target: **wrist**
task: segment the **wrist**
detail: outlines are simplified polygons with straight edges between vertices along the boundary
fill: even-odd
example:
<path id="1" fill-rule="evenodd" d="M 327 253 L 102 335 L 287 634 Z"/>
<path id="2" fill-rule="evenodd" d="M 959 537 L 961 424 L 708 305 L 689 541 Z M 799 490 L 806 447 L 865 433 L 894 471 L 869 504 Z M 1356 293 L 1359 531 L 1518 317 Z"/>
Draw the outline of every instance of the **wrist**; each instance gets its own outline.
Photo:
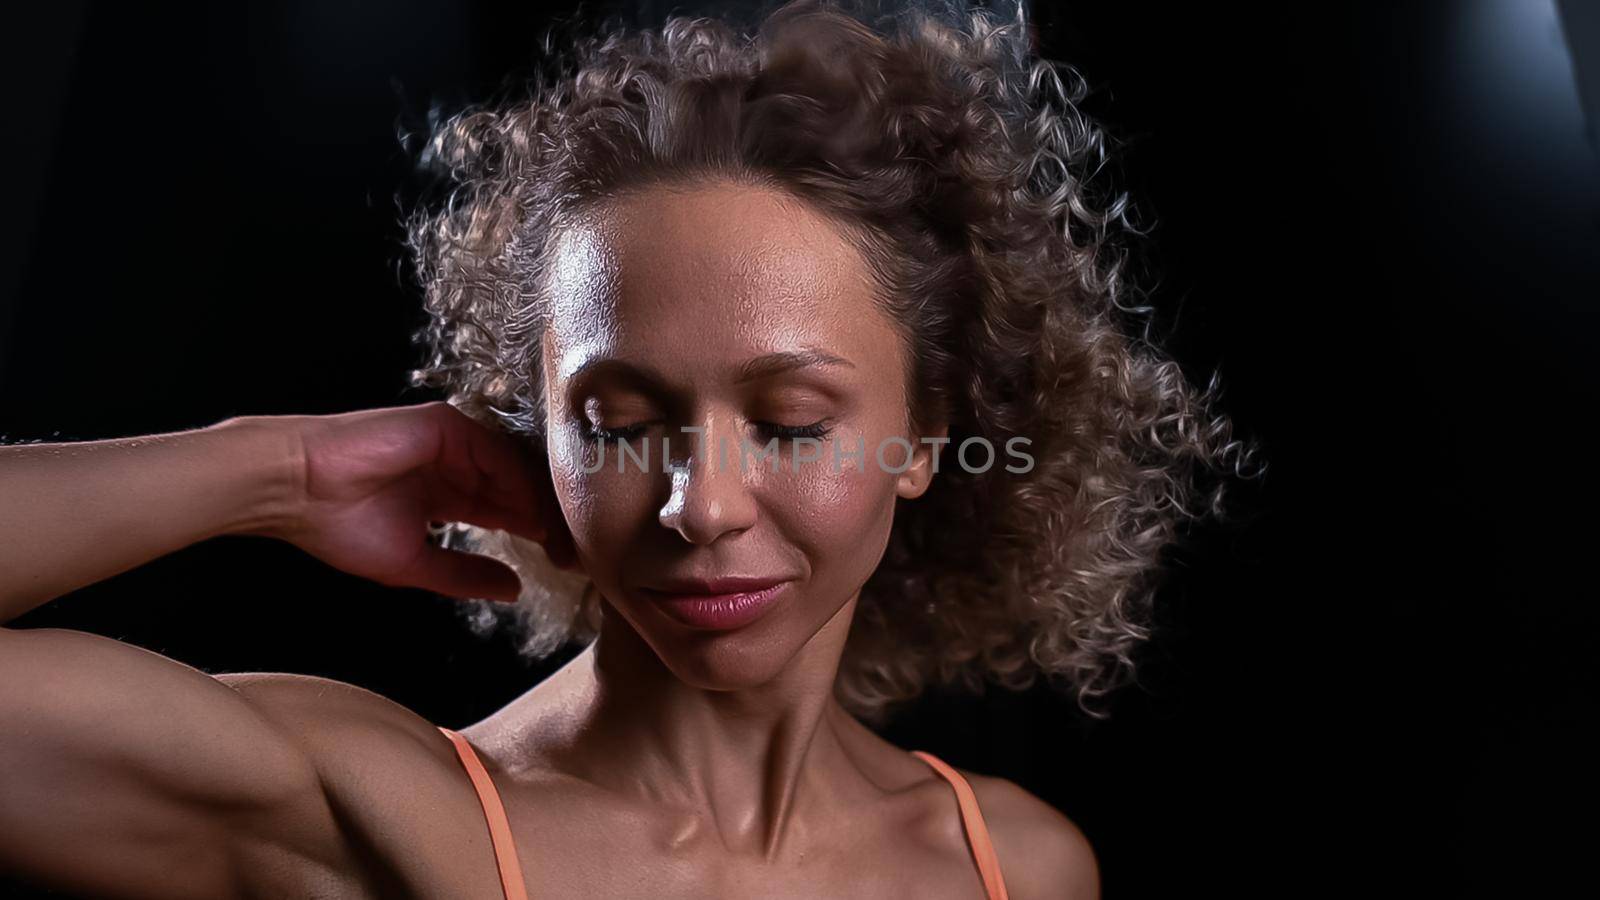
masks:
<path id="1" fill-rule="evenodd" d="M 220 533 L 280 537 L 291 531 L 303 508 L 305 472 L 305 449 L 298 430 L 287 423 L 289 416 L 241 416 L 222 421 L 204 430 L 225 446 L 220 451 L 239 461 L 237 497 L 228 506 L 231 512 Z"/>

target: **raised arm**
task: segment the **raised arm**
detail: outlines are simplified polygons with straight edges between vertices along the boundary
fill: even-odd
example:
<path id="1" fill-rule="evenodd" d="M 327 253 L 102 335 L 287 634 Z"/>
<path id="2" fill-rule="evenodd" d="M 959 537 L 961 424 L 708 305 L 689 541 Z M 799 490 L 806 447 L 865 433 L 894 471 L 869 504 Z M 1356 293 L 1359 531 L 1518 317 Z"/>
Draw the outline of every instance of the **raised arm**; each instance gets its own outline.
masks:
<path id="1" fill-rule="evenodd" d="M 506 598 L 516 593 L 515 577 L 503 565 L 438 549 L 426 541 L 427 520 L 466 520 L 531 536 L 545 533 L 550 522 L 537 517 L 533 496 L 544 494 L 508 438 L 484 430 L 445 403 L 432 403 L 330 416 L 245 416 L 193 431 L 94 442 L 0 446 L 0 624 L 43 602 L 210 537 L 225 534 L 260 534 L 287 539 L 336 566 L 387 584 L 424 587 L 451 595 Z"/>
<path id="2" fill-rule="evenodd" d="M 424 587 L 458 597 L 514 598 L 516 575 L 491 559 L 440 549 L 428 540 L 429 521 L 466 521 L 543 540 L 558 563 L 570 564 L 570 544 L 547 538 L 560 517 L 537 470 L 511 439 L 483 428 L 443 403 L 319 417 L 243 417 L 195 431 L 112 441 L 0 447 L 0 622 L 50 599 L 211 536 L 239 533 L 281 537 L 344 570 L 391 585 Z M 289 895 L 341 893 L 340 883 L 365 880 L 329 805 L 311 741 L 229 684 L 152 652 L 79 631 L 0 628 L 0 871 L 95 896 L 227 897 L 264 891 Z"/>

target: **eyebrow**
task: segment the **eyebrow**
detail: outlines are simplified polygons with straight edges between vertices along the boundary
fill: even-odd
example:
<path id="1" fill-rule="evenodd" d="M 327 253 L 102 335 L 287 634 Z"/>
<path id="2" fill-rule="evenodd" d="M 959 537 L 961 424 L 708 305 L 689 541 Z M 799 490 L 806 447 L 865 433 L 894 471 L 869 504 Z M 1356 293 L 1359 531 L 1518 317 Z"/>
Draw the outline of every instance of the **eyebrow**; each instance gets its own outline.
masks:
<path id="1" fill-rule="evenodd" d="M 746 383 L 797 369 L 813 366 L 838 366 L 854 368 L 854 364 L 847 360 L 816 348 L 807 348 L 797 351 L 783 351 L 765 354 L 748 361 L 740 366 L 736 383 Z"/>
<path id="2" fill-rule="evenodd" d="M 812 366 L 829 366 L 855 368 L 854 364 L 848 360 L 817 348 L 805 348 L 798 350 L 773 352 L 750 359 L 738 367 L 735 383 L 741 384 Z M 615 359 L 597 358 L 586 361 L 568 376 L 568 382 L 575 385 L 588 378 L 604 373 L 610 373 L 635 382 L 666 383 L 666 379 L 654 369 Z"/>

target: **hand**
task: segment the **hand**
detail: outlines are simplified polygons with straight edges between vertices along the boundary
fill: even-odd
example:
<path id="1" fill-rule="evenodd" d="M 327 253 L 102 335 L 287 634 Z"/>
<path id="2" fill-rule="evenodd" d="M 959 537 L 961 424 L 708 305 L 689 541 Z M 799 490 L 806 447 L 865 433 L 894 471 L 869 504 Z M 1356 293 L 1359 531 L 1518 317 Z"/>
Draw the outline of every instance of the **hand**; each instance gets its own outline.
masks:
<path id="1" fill-rule="evenodd" d="M 392 586 L 422 588 L 455 597 L 515 601 L 521 584 L 513 570 L 486 556 L 441 548 L 429 537 L 430 522 L 461 522 L 508 532 L 542 544 L 557 567 L 580 570 L 573 543 L 551 485 L 546 459 L 509 435 L 484 427 L 447 403 L 433 402 L 335 415 L 254 417 L 254 421 L 288 429 L 297 453 L 297 483 L 290 488 L 289 516 L 263 533 L 289 541 L 340 570 Z"/>

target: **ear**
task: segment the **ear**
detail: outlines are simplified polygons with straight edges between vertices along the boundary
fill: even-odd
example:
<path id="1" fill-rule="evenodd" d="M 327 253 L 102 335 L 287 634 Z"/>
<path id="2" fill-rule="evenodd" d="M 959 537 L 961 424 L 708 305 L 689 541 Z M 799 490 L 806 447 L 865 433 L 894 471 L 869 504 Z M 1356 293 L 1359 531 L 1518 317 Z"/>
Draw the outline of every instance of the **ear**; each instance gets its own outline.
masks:
<path id="1" fill-rule="evenodd" d="M 939 454 L 948 441 L 948 425 L 941 423 L 934 428 L 927 430 L 913 446 L 911 464 L 906 470 L 897 475 L 896 491 L 899 496 L 906 499 L 917 499 L 927 490 L 936 474 Z"/>

